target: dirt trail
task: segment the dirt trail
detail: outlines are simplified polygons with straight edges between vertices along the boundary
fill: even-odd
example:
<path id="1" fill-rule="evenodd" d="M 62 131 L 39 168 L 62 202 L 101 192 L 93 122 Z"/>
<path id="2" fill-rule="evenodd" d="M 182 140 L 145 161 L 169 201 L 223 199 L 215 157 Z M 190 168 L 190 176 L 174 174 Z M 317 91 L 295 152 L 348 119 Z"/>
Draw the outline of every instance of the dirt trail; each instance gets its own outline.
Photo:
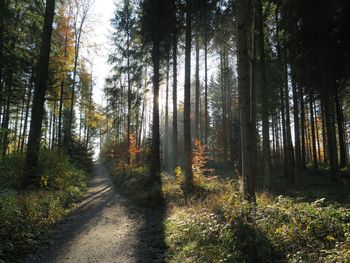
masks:
<path id="1" fill-rule="evenodd" d="M 78 207 L 68 218 L 58 225 L 57 230 L 57 234 L 53 237 L 48 246 L 41 249 L 35 254 L 28 257 L 26 263 L 48 262 L 49 263 L 87 263 L 100 262 L 105 263 L 114 262 L 118 263 L 147 262 L 163 262 L 164 254 L 164 241 L 162 224 L 163 218 L 163 213 L 162 209 L 144 209 L 133 206 L 127 200 L 116 193 L 104 167 L 100 164 L 96 164 L 94 170 L 94 175 L 90 182 L 88 191 L 84 199 Z"/>

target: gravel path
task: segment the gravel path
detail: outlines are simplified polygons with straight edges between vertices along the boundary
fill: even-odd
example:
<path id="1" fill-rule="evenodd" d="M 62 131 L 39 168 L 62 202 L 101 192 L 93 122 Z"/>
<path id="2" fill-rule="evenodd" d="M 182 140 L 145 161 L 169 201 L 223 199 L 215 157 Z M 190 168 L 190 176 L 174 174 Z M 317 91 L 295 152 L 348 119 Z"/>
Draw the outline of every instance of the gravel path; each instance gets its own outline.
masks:
<path id="1" fill-rule="evenodd" d="M 96 164 L 94 170 L 94 175 L 89 184 L 89 189 L 84 199 L 74 212 L 65 220 L 57 226 L 56 234 L 49 243 L 49 245 L 40 249 L 36 254 L 29 256 L 25 262 L 28 263 L 46 262 L 51 263 L 90 263 L 97 262 L 106 263 L 113 262 L 120 263 L 147 262 L 164 262 L 165 247 L 162 224 L 163 220 L 163 209 L 141 208 L 133 206 L 127 200 L 116 193 L 104 167 L 100 164 Z"/>

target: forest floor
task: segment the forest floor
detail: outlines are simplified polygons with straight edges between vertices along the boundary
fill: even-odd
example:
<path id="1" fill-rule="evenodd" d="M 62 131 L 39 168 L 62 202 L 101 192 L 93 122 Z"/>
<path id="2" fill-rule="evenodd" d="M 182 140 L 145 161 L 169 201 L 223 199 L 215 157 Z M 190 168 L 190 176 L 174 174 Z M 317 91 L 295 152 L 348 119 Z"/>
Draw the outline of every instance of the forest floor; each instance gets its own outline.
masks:
<path id="1" fill-rule="evenodd" d="M 159 226 L 163 220 L 163 216 L 162 209 L 156 208 L 142 208 L 134 206 L 126 199 L 115 192 L 112 182 L 108 176 L 107 171 L 102 164 L 95 164 L 93 175 L 90 180 L 88 191 L 83 200 L 72 213 L 72 214 L 58 224 L 56 232 L 46 246 L 41 247 L 35 254 L 29 256 L 24 262 L 29 263 L 46 262 L 51 263 L 55 262 L 59 263 L 68 262 L 76 263 L 83 262 L 121 262 L 125 263 L 138 262 L 154 262 L 155 258 L 164 258 L 165 249 L 163 231 Z"/>

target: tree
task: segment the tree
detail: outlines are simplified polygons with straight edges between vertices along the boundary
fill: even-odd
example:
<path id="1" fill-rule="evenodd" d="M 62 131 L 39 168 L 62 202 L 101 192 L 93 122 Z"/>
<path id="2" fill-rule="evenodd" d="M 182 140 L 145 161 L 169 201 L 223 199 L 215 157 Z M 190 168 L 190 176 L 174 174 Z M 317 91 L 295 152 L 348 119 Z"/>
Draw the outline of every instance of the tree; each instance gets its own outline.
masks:
<path id="1" fill-rule="evenodd" d="M 237 32 L 238 36 L 237 40 L 238 58 L 238 78 L 239 92 L 240 114 L 241 136 L 242 171 L 244 198 L 249 201 L 255 201 L 255 196 L 256 152 L 255 100 L 254 95 L 255 95 L 253 83 L 253 66 L 251 62 L 253 57 L 252 34 L 251 29 L 253 25 L 254 5 L 252 0 L 237 0 L 236 4 L 237 16 Z"/>
<path id="2" fill-rule="evenodd" d="M 263 127 L 262 130 L 263 136 L 264 176 L 264 180 L 263 184 L 264 190 L 268 190 L 270 186 L 271 160 L 270 162 L 270 145 L 269 122 L 268 89 L 267 88 L 266 78 L 265 61 L 265 51 L 264 30 L 264 26 L 262 6 L 261 0 L 256 0 L 257 14 L 257 22 L 258 34 L 256 42 L 257 46 L 256 50 L 258 50 L 260 54 L 257 54 L 259 57 L 256 69 L 257 75 L 257 82 L 259 82 L 262 96 L 262 123 Z"/>
<path id="3" fill-rule="evenodd" d="M 191 64 L 192 28 L 192 0 L 186 0 L 186 25 L 185 48 L 185 75 L 184 98 L 184 170 L 185 174 L 184 191 L 188 194 L 191 190 L 193 182 L 192 173 L 192 166 L 191 127 L 190 113 L 191 107 L 190 96 L 191 98 Z"/>
<path id="4" fill-rule="evenodd" d="M 52 25 L 53 25 L 55 6 L 55 0 L 47 0 L 45 12 L 40 55 L 37 67 L 38 69 L 38 73 L 34 93 L 32 111 L 32 116 L 36 116 L 31 121 L 27 150 L 24 168 L 24 179 L 22 184 L 22 188 L 26 188 L 37 183 L 38 179 L 37 175 L 38 171 L 38 157 L 40 145 L 42 123 L 44 112 L 45 92 L 46 94 L 48 76 L 49 60 L 51 45 Z"/>

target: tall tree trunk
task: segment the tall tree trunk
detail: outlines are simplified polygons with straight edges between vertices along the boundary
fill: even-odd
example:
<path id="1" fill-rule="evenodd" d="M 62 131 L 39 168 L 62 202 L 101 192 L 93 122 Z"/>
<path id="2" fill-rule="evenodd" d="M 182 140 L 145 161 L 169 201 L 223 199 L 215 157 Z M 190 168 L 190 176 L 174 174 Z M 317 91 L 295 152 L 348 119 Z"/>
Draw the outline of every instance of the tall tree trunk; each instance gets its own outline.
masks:
<path id="1" fill-rule="evenodd" d="M 52 139 L 51 144 L 51 149 L 54 150 L 56 145 L 56 115 L 57 101 L 55 100 L 54 102 L 52 115 L 53 115 L 52 132 L 51 141 Z"/>
<path id="2" fill-rule="evenodd" d="M 270 147 L 269 124 L 268 92 L 266 82 L 265 59 L 264 29 L 264 24 L 262 10 L 262 5 L 261 0 L 257 0 L 257 22 L 258 28 L 257 49 L 259 52 L 259 62 L 256 69 L 257 75 L 259 78 L 257 82 L 259 82 L 262 96 L 262 117 L 263 149 L 264 174 L 263 187 L 265 191 L 269 190 L 270 186 L 271 163 L 270 156 Z"/>
<path id="3" fill-rule="evenodd" d="M 244 199 L 255 202 L 255 193 L 256 157 L 256 125 L 254 92 L 253 77 L 252 55 L 253 51 L 252 29 L 253 23 L 253 0 L 237 0 L 236 4 L 237 16 L 237 25 L 238 39 L 237 43 L 238 51 L 238 76 L 240 111 L 241 141 L 241 150 L 242 170 L 244 197 Z"/>
<path id="4" fill-rule="evenodd" d="M 30 80 L 30 83 L 27 96 L 26 112 L 25 113 L 23 129 L 22 138 L 21 146 L 20 150 L 22 154 L 24 150 L 24 148 L 26 138 L 28 122 L 30 106 L 32 93 L 33 86 L 33 82 L 34 81 Z"/>
<path id="5" fill-rule="evenodd" d="M 320 145 L 319 130 L 318 118 L 317 113 L 317 109 L 316 104 L 314 99 L 313 107 L 314 106 L 315 123 L 316 137 L 317 147 L 318 153 L 317 151 L 318 156 L 318 160 L 321 161 L 321 149 Z"/>
<path id="6" fill-rule="evenodd" d="M 170 53 L 169 55 L 170 50 L 167 50 L 166 73 L 166 93 L 165 98 L 166 96 L 165 115 L 165 121 L 164 148 L 164 163 L 167 170 L 169 168 L 168 164 L 169 164 L 169 120 L 169 82 L 170 58 Z"/>
<path id="7" fill-rule="evenodd" d="M 221 89 L 222 117 L 222 130 L 223 134 L 222 136 L 223 156 L 223 161 L 226 166 L 228 159 L 228 157 L 227 130 L 227 108 L 226 91 L 227 87 L 226 80 L 226 71 L 225 60 L 226 62 L 225 55 L 226 57 L 225 47 L 222 47 L 221 54 L 220 53 L 221 60 L 220 58 L 221 70 Z"/>
<path id="8" fill-rule="evenodd" d="M 59 104 L 58 129 L 58 149 L 60 150 L 62 147 L 62 120 L 63 116 L 64 90 L 64 86 L 65 84 L 64 79 L 62 79 L 60 85 L 60 95 Z M 67 44 L 68 38 L 66 33 L 65 37 L 64 46 L 64 56 L 66 59 L 67 55 Z"/>
<path id="9" fill-rule="evenodd" d="M 326 131 L 327 137 L 328 151 L 328 155 L 330 167 L 332 175 L 337 176 L 337 173 L 339 169 L 338 162 L 338 158 L 337 147 L 335 131 L 334 114 L 334 105 L 332 96 L 327 91 L 327 95 L 323 97 L 325 110 L 325 115 Z"/>
<path id="10" fill-rule="evenodd" d="M 286 54 L 284 54 L 283 57 L 283 80 L 285 92 L 285 97 L 286 125 L 286 136 L 287 156 L 288 168 L 287 166 L 288 172 L 288 177 L 293 183 L 294 181 L 295 172 L 294 169 L 294 154 L 292 140 L 291 134 L 290 113 L 289 97 L 288 76 L 287 65 Z"/>
<path id="11" fill-rule="evenodd" d="M 323 160 L 326 165 L 328 163 L 327 154 L 328 156 L 327 149 L 327 141 L 326 136 L 327 138 L 326 132 L 325 115 L 324 103 L 321 100 L 321 106 L 322 116 L 321 121 L 322 119 L 322 136 L 323 154 Z"/>
<path id="12" fill-rule="evenodd" d="M 24 113 L 25 107 L 26 98 L 26 94 L 24 92 L 23 98 L 21 110 L 20 124 L 18 138 L 17 150 L 15 151 L 19 152 L 20 150 L 21 142 L 23 138 L 24 140 L 24 137 L 22 137 L 22 133 Z"/>
<path id="13" fill-rule="evenodd" d="M 304 94 L 303 87 L 301 86 L 300 85 L 299 90 L 300 107 L 301 125 L 301 161 L 300 166 L 301 164 L 301 169 L 305 170 L 306 168 L 306 154 L 305 135 L 305 113 Z"/>
<path id="14" fill-rule="evenodd" d="M 344 169 L 347 165 L 347 155 L 345 139 L 344 126 L 344 118 L 343 111 L 339 94 L 339 88 L 338 90 L 335 94 L 336 114 L 337 118 L 338 134 L 339 141 L 340 155 L 340 167 Z"/>
<path id="15" fill-rule="evenodd" d="M 150 175 L 151 183 L 156 182 L 160 182 L 160 142 L 159 119 L 159 80 L 160 56 L 159 51 L 160 47 L 158 31 L 154 33 L 152 54 L 153 66 L 153 113 L 152 136 L 152 146 L 151 150 L 150 171 Z"/>
<path id="16" fill-rule="evenodd" d="M 191 42 L 192 34 L 192 0 L 187 0 L 186 21 L 185 51 L 185 74 L 184 97 L 184 167 L 185 177 L 184 190 L 187 195 L 191 191 L 193 182 L 192 181 L 192 163 L 191 130 L 191 121 L 190 117 L 191 101 L 191 55 L 191 50 L 192 40 Z"/>
<path id="17" fill-rule="evenodd" d="M 8 83 L 6 83 L 7 88 L 5 90 L 7 94 L 6 99 L 6 104 L 4 112 L 4 114 L 1 126 L 1 148 L 2 146 L 1 153 L 2 157 L 6 156 L 9 141 L 8 140 L 9 129 L 10 117 L 11 94 L 12 92 L 12 72 L 9 73 L 9 78 Z"/>
<path id="18" fill-rule="evenodd" d="M 5 4 L 5 0 L 0 0 L 0 109 L 1 107 L 1 103 L 3 99 L 3 77 L 4 59 L 3 47 L 4 45 L 4 24 L 5 26 L 4 20 Z M 0 110 L 0 118 L 1 116 L 1 108 Z"/>
<path id="19" fill-rule="evenodd" d="M 196 59 L 195 78 L 195 123 L 194 136 L 195 138 L 199 138 L 199 126 L 200 114 L 199 110 L 200 106 L 200 87 L 199 68 L 199 35 L 197 32 L 195 39 L 195 45 Z"/>
<path id="20" fill-rule="evenodd" d="M 208 31 L 208 26 L 207 19 L 208 21 L 207 14 L 207 10 L 204 17 L 205 21 L 204 44 L 204 56 L 205 64 L 204 62 L 205 72 L 205 81 L 204 86 L 205 92 L 204 97 L 205 95 L 204 102 L 204 118 L 205 122 L 204 127 L 205 125 L 204 131 L 205 135 L 204 136 L 204 141 L 206 145 L 208 143 L 209 129 L 209 125 L 208 106 L 208 57 L 207 59 L 208 51 L 208 36 L 207 29 Z"/>
<path id="21" fill-rule="evenodd" d="M 63 110 L 63 106 L 64 86 L 64 82 L 62 79 L 61 84 L 60 91 L 59 108 L 58 126 L 58 148 L 61 149 L 62 147 L 62 126 Z"/>
<path id="22" fill-rule="evenodd" d="M 34 97 L 32 109 L 32 118 L 30 128 L 27 150 L 24 167 L 24 179 L 21 187 L 26 188 L 39 182 L 39 177 L 37 176 L 38 170 L 38 161 L 40 144 L 42 123 L 44 112 L 44 107 L 45 97 L 48 75 L 48 71 L 51 43 L 52 28 L 55 8 L 55 0 L 47 0 L 44 21 L 39 61 L 38 62 L 38 73 L 34 93 Z"/>
<path id="23" fill-rule="evenodd" d="M 173 92 L 172 96 L 173 100 L 173 112 L 172 133 L 172 145 L 173 149 L 172 156 L 173 163 L 172 164 L 172 168 L 174 171 L 177 166 L 177 141 L 178 137 L 177 122 L 177 35 L 176 28 L 173 33 L 172 46 L 173 55 L 172 53 L 173 61 Z"/>
<path id="24" fill-rule="evenodd" d="M 293 106 L 294 126 L 294 130 L 295 150 L 294 148 L 295 156 L 295 167 L 297 171 L 300 170 L 301 166 L 301 151 L 300 138 L 299 117 L 299 99 L 298 89 L 296 81 L 296 75 L 295 68 L 294 64 L 291 65 L 292 77 L 292 82 L 293 102 Z"/>
<path id="25" fill-rule="evenodd" d="M 127 51 L 126 49 L 127 55 L 127 75 L 128 89 L 127 94 L 128 98 L 128 102 L 127 123 L 127 147 L 129 150 L 130 146 L 131 124 L 131 109 L 132 97 L 131 99 L 132 94 L 131 87 L 130 66 L 130 24 L 129 26 L 130 20 L 130 12 L 129 8 L 130 8 L 129 4 L 129 0 L 125 0 L 125 5 L 127 5 L 126 23 L 127 37 Z M 131 164 L 131 159 L 130 152 L 128 149 L 128 156 L 127 160 L 129 167 Z"/>
<path id="26" fill-rule="evenodd" d="M 309 95 L 309 103 L 310 113 L 311 131 L 311 146 L 312 150 L 313 166 L 314 169 L 317 169 L 318 167 L 317 153 L 316 144 L 315 125 L 314 115 L 313 100 L 313 94 L 310 90 Z"/>

